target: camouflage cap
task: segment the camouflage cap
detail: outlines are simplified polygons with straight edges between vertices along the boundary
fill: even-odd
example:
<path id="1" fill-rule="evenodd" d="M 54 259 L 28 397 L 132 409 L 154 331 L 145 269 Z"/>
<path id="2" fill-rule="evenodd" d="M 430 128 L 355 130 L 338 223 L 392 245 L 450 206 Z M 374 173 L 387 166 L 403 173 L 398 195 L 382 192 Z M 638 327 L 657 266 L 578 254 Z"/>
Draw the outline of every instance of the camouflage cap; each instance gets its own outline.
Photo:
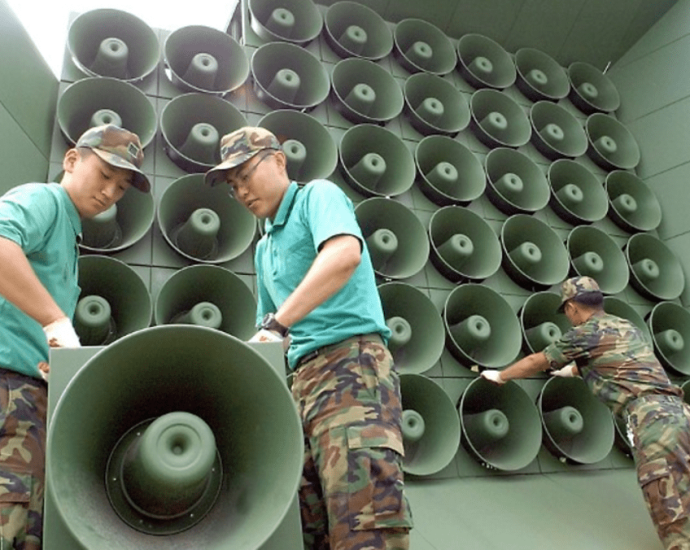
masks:
<path id="1" fill-rule="evenodd" d="M 213 187 L 219 183 L 225 183 L 226 172 L 246 162 L 259 152 L 267 149 L 282 150 L 281 144 L 273 133 L 261 127 L 244 127 L 223 136 L 220 145 L 221 163 L 210 170 L 205 175 L 205 182 Z"/>
<path id="2" fill-rule="evenodd" d="M 140 169 L 144 158 L 143 149 L 139 137 L 134 133 L 114 125 L 110 124 L 91 128 L 82 134 L 75 147 L 84 147 L 90 149 L 106 162 L 114 167 L 126 169 L 132 171 L 134 175 L 132 183 L 138 190 L 146 193 L 150 192 L 150 183 L 148 179 Z"/>
<path id="3" fill-rule="evenodd" d="M 559 312 L 562 312 L 566 302 L 571 299 L 587 294 L 597 292 L 601 292 L 598 283 L 590 277 L 586 276 L 582 276 L 578 277 L 573 277 L 566 280 L 561 284 L 561 303 L 558 309 Z"/>

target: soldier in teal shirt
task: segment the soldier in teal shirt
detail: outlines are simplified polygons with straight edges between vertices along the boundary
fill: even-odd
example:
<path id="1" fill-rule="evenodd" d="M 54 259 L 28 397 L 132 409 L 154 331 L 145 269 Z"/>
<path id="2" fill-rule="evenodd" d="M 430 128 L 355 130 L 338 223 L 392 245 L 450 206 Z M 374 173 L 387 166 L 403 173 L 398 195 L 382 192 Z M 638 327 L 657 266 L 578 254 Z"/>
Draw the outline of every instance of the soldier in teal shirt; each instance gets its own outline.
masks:
<path id="1" fill-rule="evenodd" d="M 90 218 L 106 210 L 121 198 L 130 186 L 147 193 L 151 186 L 140 168 L 144 156 L 137 135 L 110 124 L 90 129 L 81 136 L 75 148 L 68 150 L 63 161 L 64 176 L 60 184 L 26 184 L 15 187 L 0 198 L 0 348 L 0 475 L 0 548 L 20 548 L 34 550 L 41 549 L 43 494 L 45 457 L 46 382 L 49 366 L 49 347 L 79 347 L 79 341 L 71 322 L 79 295 L 77 264 L 81 219 Z"/>
<path id="2" fill-rule="evenodd" d="M 305 548 L 349 550 L 358 548 L 400 550 L 409 548 L 410 510 L 404 491 L 402 468 L 401 406 L 399 380 L 386 344 L 391 332 L 385 323 L 371 261 L 350 201 L 336 185 L 326 180 L 312 181 L 301 188 L 288 178 L 285 154 L 275 136 L 265 129 L 246 127 L 224 136 L 221 142 L 222 163 L 206 174 L 208 184 L 227 184 L 232 195 L 264 223 L 265 232 L 255 251 L 258 298 L 257 325 L 261 329 L 251 341 L 282 341 L 287 350 L 288 364 L 295 373 L 291 389 L 303 423 L 306 450 L 300 500 Z"/>

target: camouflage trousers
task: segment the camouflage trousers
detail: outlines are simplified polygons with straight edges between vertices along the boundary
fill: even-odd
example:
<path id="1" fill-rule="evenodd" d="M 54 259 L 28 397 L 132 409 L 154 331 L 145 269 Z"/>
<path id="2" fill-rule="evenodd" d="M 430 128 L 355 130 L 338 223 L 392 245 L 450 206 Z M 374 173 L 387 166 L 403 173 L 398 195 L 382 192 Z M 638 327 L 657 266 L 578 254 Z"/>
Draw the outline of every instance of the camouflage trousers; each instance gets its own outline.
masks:
<path id="1" fill-rule="evenodd" d="M 627 418 L 629 429 L 633 437 L 633 454 L 636 466 L 638 479 L 649 513 L 666 550 L 690 550 L 690 408 L 680 397 L 655 395 L 640 397 L 627 407 Z"/>
<path id="2" fill-rule="evenodd" d="M 296 371 L 292 386 L 292 392 L 302 419 L 305 437 L 305 455 L 302 481 L 299 494 L 305 550 L 407 550 L 409 546 L 409 530 L 412 526 L 411 512 L 404 491 L 402 464 L 403 447 L 400 426 L 402 415 L 399 378 L 394 369 L 391 355 L 377 334 L 350 338 L 322 349 L 317 357 L 307 362 Z"/>

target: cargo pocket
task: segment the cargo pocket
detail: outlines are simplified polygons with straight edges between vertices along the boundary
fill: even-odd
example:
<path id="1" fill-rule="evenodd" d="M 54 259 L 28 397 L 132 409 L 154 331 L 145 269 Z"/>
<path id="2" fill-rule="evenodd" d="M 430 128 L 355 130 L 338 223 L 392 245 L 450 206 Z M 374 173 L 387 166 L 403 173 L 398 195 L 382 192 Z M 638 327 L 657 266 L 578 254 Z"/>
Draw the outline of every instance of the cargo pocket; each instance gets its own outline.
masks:
<path id="1" fill-rule="evenodd" d="M 9 542 L 13 548 L 15 543 L 22 543 L 25 538 L 28 520 L 28 516 L 31 494 L 31 474 L 15 474 L 8 471 L 0 475 L 0 548 L 3 543 Z"/>
<path id="2" fill-rule="evenodd" d="M 683 517 L 683 504 L 675 480 L 665 458 L 653 460 L 641 465 L 638 469 L 638 481 L 642 490 L 649 511 L 655 524 L 660 528 L 671 524 Z"/>

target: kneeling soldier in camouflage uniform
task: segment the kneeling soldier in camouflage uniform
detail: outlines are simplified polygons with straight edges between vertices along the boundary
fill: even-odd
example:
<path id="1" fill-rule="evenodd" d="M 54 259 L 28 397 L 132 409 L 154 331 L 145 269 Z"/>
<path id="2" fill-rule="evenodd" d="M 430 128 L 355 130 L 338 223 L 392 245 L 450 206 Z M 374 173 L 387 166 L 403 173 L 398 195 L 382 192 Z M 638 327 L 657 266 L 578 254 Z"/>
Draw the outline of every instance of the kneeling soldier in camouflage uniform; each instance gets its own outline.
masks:
<path id="1" fill-rule="evenodd" d="M 603 297 L 596 281 L 588 277 L 575 277 L 565 281 L 561 288 L 562 300 L 560 308 L 575 327 L 540 352 L 525 357 L 503 371 L 489 370 L 482 372 L 482 376 L 498 384 L 512 379 L 523 378 L 548 369 L 559 369 L 551 373 L 558 376 L 581 376 L 594 395 L 627 423 L 639 483 L 650 514 L 659 535 L 667 550 L 690 550 L 690 406 L 684 403 L 682 390 L 671 383 L 640 330 L 627 320 L 605 313 L 603 309 Z"/>

